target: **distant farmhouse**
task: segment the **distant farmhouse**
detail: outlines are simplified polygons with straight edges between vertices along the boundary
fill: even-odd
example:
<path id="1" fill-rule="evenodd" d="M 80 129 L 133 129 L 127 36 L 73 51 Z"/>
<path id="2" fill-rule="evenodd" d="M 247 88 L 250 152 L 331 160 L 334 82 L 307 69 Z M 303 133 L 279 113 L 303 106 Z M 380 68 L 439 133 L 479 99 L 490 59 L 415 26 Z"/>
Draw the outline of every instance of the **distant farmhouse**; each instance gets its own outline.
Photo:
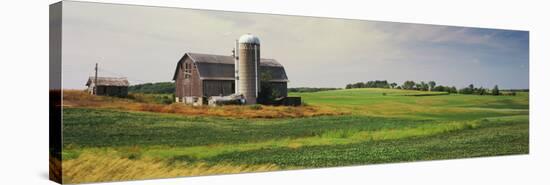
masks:
<path id="1" fill-rule="evenodd" d="M 213 55 L 209 54 L 185 53 L 183 57 L 178 62 L 173 79 L 176 85 L 176 102 L 181 102 L 189 104 L 197 104 L 201 105 L 205 102 L 207 98 L 214 96 L 227 96 L 235 93 L 236 86 L 235 85 L 236 80 L 235 75 L 235 60 L 233 56 Z M 288 79 L 284 67 L 274 59 L 267 59 L 261 58 L 259 66 L 259 75 L 268 76 L 268 80 L 273 90 L 274 94 L 278 97 L 287 97 L 287 85 Z"/>
<path id="2" fill-rule="evenodd" d="M 86 86 L 88 86 L 87 91 L 91 94 L 96 95 L 115 96 L 124 97 L 128 95 L 128 89 L 129 83 L 127 79 L 126 78 L 104 77 L 93 77 L 89 77 L 88 82 L 87 80 Z"/>

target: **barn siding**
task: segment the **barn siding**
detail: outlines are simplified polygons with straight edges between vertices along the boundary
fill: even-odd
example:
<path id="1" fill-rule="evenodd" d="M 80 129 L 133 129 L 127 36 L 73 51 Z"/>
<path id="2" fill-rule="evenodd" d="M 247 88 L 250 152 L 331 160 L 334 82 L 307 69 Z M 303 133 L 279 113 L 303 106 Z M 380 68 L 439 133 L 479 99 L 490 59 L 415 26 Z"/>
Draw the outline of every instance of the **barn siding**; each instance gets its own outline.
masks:
<path id="1" fill-rule="evenodd" d="M 182 99 L 184 95 L 183 90 L 184 86 L 183 79 L 183 72 L 182 70 L 181 63 L 182 62 L 178 63 L 177 69 L 176 84 L 176 97 L 180 100 Z"/>
<path id="2" fill-rule="evenodd" d="M 203 80 L 203 88 L 204 96 L 210 97 L 211 96 L 219 96 L 221 95 L 225 96 L 233 94 L 234 92 L 235 86 L 234 88 L 235 81 L 231 80 Z"/>
<path id="3" fill-rule="evenodd" d="M 181 61 L 177 67 L 178 73 L 177 71 L 176 82 L 176 96 L 180 101 L 186 97 L 202 97 L 202 84 L 197 70 L 194 63 L 193 64 L 192 60 L 187 57 L 185 57 L 182 62 Z M 186 65 L 191 65 L 191 74 L 190 78 L 185 79 L 184 66 Z"/>
<path id="4" fill-rule="evenodd" d="M 128 95 L 128 87 L 114 86 L 97 86 L 97 90 L 96 95 L 102 95 L 113 96 L 117 96 L 124 97 Z"/>
<path id="5" fill-rule="evenodd" d="M 193 64 L 192 66 L 192 70 L 191 83 L 192 89 L 191 94 L 192 96 L 201 97 L 203 96 L 202 90 L 202 80 L 200 80 L 200 79 L 196 65 L 197 64 Z M 190 62 L 192 61 L 190 60 L 189 60 Z"/>

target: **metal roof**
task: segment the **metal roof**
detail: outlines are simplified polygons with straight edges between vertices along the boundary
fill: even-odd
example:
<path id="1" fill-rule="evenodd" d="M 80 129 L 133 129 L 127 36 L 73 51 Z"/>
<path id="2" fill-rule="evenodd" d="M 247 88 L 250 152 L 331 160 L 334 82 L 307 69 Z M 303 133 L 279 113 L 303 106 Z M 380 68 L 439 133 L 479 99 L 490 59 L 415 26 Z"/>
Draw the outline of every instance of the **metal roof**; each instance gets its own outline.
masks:
<path id="1" fill-rule="evenodd" d="M 181 62 L 184 61 L 185 57 L 188 57 L 196 64 L 198 71 L 200 79 L 205 80 L 235 80 L 235 72 L 234 67 L 235 63 L 234 58 L 230 56 L 194 53 L 186 53 L 178 63 L 177 67 L 179 67 Z M 270 59 L 260 58 L 260 73 L 265 72 L 271 77 L 270 81 L 287 82 L 288 78 L 285 71 L 283 66 L 274 59 Z M 174 81 L 176 79 L 178 71 L 176 67 L 176 70 L 173 79 Z"/>
<path id="2" fill-rule="evenodd" d="M 128 82 L 127 78 L 121 77 L 97 77 L 97 86 L 129 86 L 129 82 Z M 89 77 L 88 82 L 87 80 L 86 86 L 90 86 L 95 80 L 95 77 L 91 76 L 93 77 Z"/>
<path id="3" fill-rule="evenodd" d="M 249 33 L 250 34 L 245 34 L 240 37 L 238 41 L 239 43 L 250 44 L 260 44 L 260 41 L 258 37 Z"/>

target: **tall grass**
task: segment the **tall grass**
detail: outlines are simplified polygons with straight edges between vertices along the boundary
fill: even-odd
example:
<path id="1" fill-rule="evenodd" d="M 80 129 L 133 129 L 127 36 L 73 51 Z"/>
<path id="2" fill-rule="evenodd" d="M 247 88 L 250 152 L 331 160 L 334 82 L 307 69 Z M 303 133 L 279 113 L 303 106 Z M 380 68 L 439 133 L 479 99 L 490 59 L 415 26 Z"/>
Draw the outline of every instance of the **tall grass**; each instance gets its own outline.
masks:
<path id="1" fill-rule="evenodd" d="M 181 176 L 193 176 L 230 173 L 272 171 L 280 168 L 272 164 L 254 165 L 243 165 L 221 164 L 193 163 L 179 162 L 181 163 L 167 163 L 169 161 L 150 158 L 132 159 L 111 156 L 107 154 L 103 155 L 95 153 L 84 153 L 78 157 L 79 158 L 63 161 L 63 183 L 73 183 L 96 182 L 146 179 L 157 178 L 163 178 Z"/>
<path id="2" fill-rule="evenodd" d="M 140 111 L 177 114 L 191 116 L 216 116 L 242 118 L 288 118 L 307 117 L 329 115 L 342 115 L 346 113 L 338 112 L 316 106 L 299 106 L 295 107 L 277 106 L 264 106 L 260 105 L 248 106 L 230 106 L 212 107 L 204 106 L 196 107 L 180 104 L 171 104 L 167 105 L 162 103 L 163 97 L 159 104 L 158 99 L 149 95 L 132 95 L 131 98 L 121 98 L 101 96 L 94 96 L 82 91 L 72 90 L 63 90 L 63 107 L 70 107 L 101 108 L 123 110 Z"/>

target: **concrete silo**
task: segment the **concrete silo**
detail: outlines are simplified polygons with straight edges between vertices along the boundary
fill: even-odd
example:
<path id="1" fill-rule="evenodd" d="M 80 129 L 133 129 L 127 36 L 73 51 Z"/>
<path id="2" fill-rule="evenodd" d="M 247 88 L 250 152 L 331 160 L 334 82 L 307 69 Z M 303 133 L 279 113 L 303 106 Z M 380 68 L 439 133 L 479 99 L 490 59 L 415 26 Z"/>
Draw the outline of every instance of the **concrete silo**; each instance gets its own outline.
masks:
<path id="1" fill-rule="evenodd" d="M 260 42 L 258 37 L 250 34 L 245 34 L 240 37 L 238 41 L 238 59 L 237 66 L 235 66 L 238 70 L 237 72 L 238 76 L 236 79 L 236 83 L 237 88 L 236 92 L 243 95 L 246 101 L 246 104 L 256 104 L 257 99 L 260 88 L 259 70 L 260 62 Z"/>

